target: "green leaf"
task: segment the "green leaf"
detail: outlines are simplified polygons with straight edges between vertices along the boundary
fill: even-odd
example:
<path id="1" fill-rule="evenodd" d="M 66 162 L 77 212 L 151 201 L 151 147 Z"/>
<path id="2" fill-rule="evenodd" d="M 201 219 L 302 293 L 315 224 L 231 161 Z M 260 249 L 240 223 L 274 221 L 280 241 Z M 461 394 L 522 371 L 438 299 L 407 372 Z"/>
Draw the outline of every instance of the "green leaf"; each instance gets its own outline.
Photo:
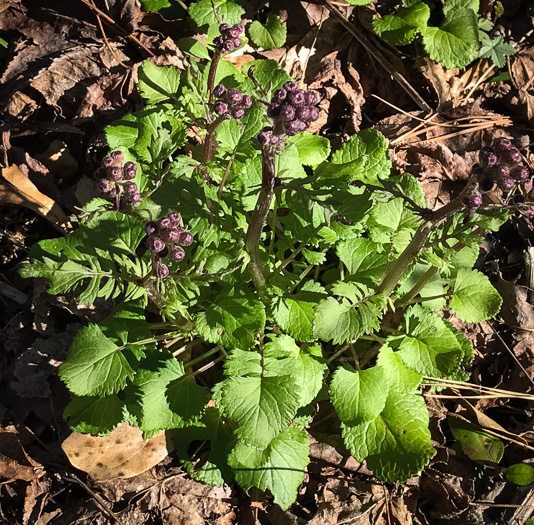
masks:
<path id="1" fill-rule="evenodd" d="M 243 489 L 248 492 L 249 488 L 256 487 L 263 491 L 268 489 L 274 495 L 274 500 L 283 510 L 287 510 L 296 500 L 298 488 L 303 480 L 306 468 L 309 462 L 309 441 L 305 431 L 295 427 L 288 427 L 268 444 L 262 451 L 239 441 L 229 457 L 229 464 L 234 470 L 236 480 Z"/>
<path id="2" fill-rule="evenodd" d="M 209 25 L 217 23 L 220 19 L 231 26 L 240 22 L 243 11 L 241 7 L 233 2 L 225 0 L 203 0 L 191 4 L 189 8 L 189 15 L 201 31 L 205 30 Z"/>
<path id="3" fill-rule="evenodd" d="M 531 465 L 523 463 L 518 463 L 520 464 L 515 464 L 508 467 L 505 472 L 505 476 L 507 480 L 515 484 L 515 485 L 524 486 L 528 485 L 534 482 L 534 469 Z"/>
<path id="4" fill-rule="evenodd" d="M 486 34 L 482 41 L 482 46 L 479 52 L 479 58 L 491 58 L 494 64 L 501 68 L 506 64 L 506 55 L 513 55 L 515 51 L 514 47 L 504 42 L 503 37 L 501 36 L 495 37 L 492 41 Z"/>
<path id="5" fill-rule="evenodd" d="M 486 320 L 498 314 L 502 304 L 502 299 L 497 291 L 491 284 L 487 276 L 476 270 L 471 270 L 460 268 L 455 279 L 453 286 L 454 291 L 450 301 L 450 306 L 461 320 L 468 322 L 478 322 Z"/>
<path id="6" fill-rule="evenodd" d="M 450 11 L 448 17 L 446 17 L 445 22 L 440 28 L 434 27 L 427 27 L 422 30 L 424 48 L 432 60 L 438 62 L 447 69 L 458 68 L 462 68 L 468 65 L 478 57 L 479 47 L 479 35 L 476 15 L 472 9 L 459 9 Z"/>
<path id="7" fill-rule="evenodd" d="M 381 346 L 377 362 L 378 366 L 382 367 L 385 372 L 388 385 L 394 390 L 403 393 L 413 393 L 418 387 L 422 380 L 422 375 L 416 372 L 405 365 L 399 353 L 393 351 L 390 346 L 386 344 Z"/>
<path id="8" fill-rule="evenodd" d="M 431 437 L 428 427 L 429 421 L 428 412 L 423 399 L 420 395 L 402 393 L 391 390 L 389 394 L 383 411 L 376 419 L 353 426 L 342 424 L 342 435 L 347 447 L 358 461 L 366 460 L 368 466 L 379 479 L 385 482 L 403 482 L 420 472 L 435 452 L 431 444 Z"/>
<path id="9" fill-rule="evenodd" d="M 189 423 L 193 418 L 201 416 L 207 401 L 207 391 L 188 378 L 184 378 L 184 371 L 183 364 L 178 362 L 169 352 L 159 352 L 150 354 L 140 365 L 133 382 L 135 389 L 135 401 L 140 410 L 139 425 L 143 431 L 152 434 L 164 429 L 180 428 Z M 130 411 L 136 413 L 135 409 L 131 406 Z"/>
<path id="10" fill-rule="evenodd" d="M 204 59 L 209 59 L 210 57 L 209 53 L 205 45 L 200 41 L 190 37 L 185 37 L 178 40 L 178 45 L 181 51 L 187 54 L 197 58 Z"/>
<path id="11" fill-rule="evenodd" d="M 59 366 L 59 377 L 64 381 L 71 392 L 79 396 L 99 396 L 113 394 L 125 387 L 127 379 L 133 379 L 134 371 L 122 353 L 120 348 L 104 336 L 98 325 L 90 324 L 79 332 L 74 339 L 69 351 L 68 359 Z"/>
<path id="12" fill-rule="evenodd" d="M 407 310 L 405 315 L 407 336 L 401 341 L 399 353 L 406 365 L 421 374 L 436 377 L 445 377 L 450 375 L 458 369 L 463 353 L 462 349 L 455 335 L 449 328 L 441 317 L 429 310 L 420 306 L 415 306 Z"/>
<path id="13" fill-rule="evenodd" d="M 315 336 L 324 341 L 331 341 L 335 344 L 345 343 L 357 339 L 360 335 L 371 332 L 379 328 L 382 312 L 385 307 L 385 299 L 381 296 L 372 297 L 359 303 L 367 294 L 368 289 L 362 286 L 358 288 L 354 283 L 343 283 L 347 289 L 346 293 L 339 290 L 333 292 L 339 295 L 345 295 L 349 298 L 343 298 L 339 303 L 335 298 L 330 297 L 322 301 L 316 306 L 314 332 Z"/>
<path id="14" fill-rule="evenodd" d="M 336 248 L 336 252 L 339 258 L 347 268 L 352 280 L 358 282 L 367 284 L 378 283 L 386 267 L 390 261 L 388 254 L 378 253 L 378 245 L 369 239 L 363 238 L 351 238 L 337 244 Z"/>
<path id="15" fill-rule="evenodd" d="M 379 132 L 370 128 L 361 131 L 350 137 L 349 141 L 343 144 L 340 150 L 333 153 L 332 158 L 332 162 L 335 166 L 328 163 L 324 163 L 318 166 L 318 171 L 317 175 L 321 177 L 321 167 L 325 170 L 341 173 L 347 173 L 351 180 L 359 180 L 363 182 L 373 183 L 377 183 L 379 178 L 388 178 L 391 170 L 391 161 L 388 151 L 388 144 L 384 136 Z"/>
<path id="16" fill-rule="evenodd" d="M 327 138 L 316 135 L 306 131 L 298 134 L 292 139 L 293 144 L 297 147 L 300 162 L 305 165 L 310 166 L 314 166 L 319 164 L 327 159 L 330 153 L 330 142 Z"/>
<path id="17" fill-rule="evenodd" d="M 65 408 L 63 415 L 69 425 L 73 431 L 81 433 L 100 434 L 107 434 L 120 424 L 125 420 L 125 404 L 115 395 L 100 397 L 84 397 L 74 396 Z"/>
<path id="18" fill-rule="evenodd" d="M 443 7 L 443 13 L 446 17 L 449 13 L 459 9 L 471 9 L 475 14 L 478 13 L 480 6 L 480 0 L 445 0 Z"/>
<path id="19" fill-rule="evenodd" d="M 145 11 L 150 12 L 157 12 L 164 8 L 168 7 L 171 5 L 169 1 L 170 0 L 141 0 L 141 2 Z"/>
<path id="20" fill-rule="evenodd" d="M 236 435 L 242 440 L 255 447 L 264 448 L 292 421 L 301 403 L 300 381 L 302 377 L 299 370 L 297 360 L 293 358 L 284 358 L 262 357 L 258 352 L 235 350 L 230 353 L 225 362 L 225 374 L 227 378 L 223 381 L 219 392 L 220 398 L 218 405 L 222 412 L 234 427 Z"/>
<path id="21" fill-rule="evenodd" d="M 341 421 L 350 426 L 356 425 L 376 419 L 385 407 L 386 400 L 388 393 L 388 383 L 386 377 L 386 371 L 380 365 L 358 372 L 348 365 L 344 365 L 336 370 L 331 381 L 330 388 L 332 403 Z"/>
<path id="22" fill-rule="evenodd" d="M 137 87 L 142 97 L 150 104 L 154 104 L 172 99 L 177 93 L 180 82 L 180 71 L 176 68 L 172 66 L 155 66 L 151 61 L 146 60 L 138 71 L 138 82 Z"/>
<path id="23" fill-rule="evenodd" d="M 458 443 L 461 449 L 472 461 L 484 463 L 488 462 L 492 464 L 499 463 L 502 458 L 504 451 L 504 445 L 501 440 L 483 431 L 477 426 L 464 421 L 455 417 L 448 417 L 447 419 L 451 432 Z"/>
<path id="24" fill-rule="evenodd" d="M 422 1 L 410 7 L 403 7 L 399 8 L 395 15 L 388 15 L 381 19 L 375 18 L 372 23 L 374 31 L 384 40 L 389 43 L 396 46 L 403 46 L 412 42 L 417 31 L 426 27 L 430 16 L 430 9 L 428 5 Z"/>
<path id="25" fill-rule="evenodd" d="M 248 76 L 251 69 L 258 82 L 268 93 L 273 91 L 282 87 L 285 82 L 292 80 L 292 78 L 285 70 L 281 68 L 277 61 L 274 60 L 258 59 L 245 64 L 242 68 L 242 73 Z"/>
<path id="26" fill-rule="evenodd" d="M 314 309 L 317 302 L 325 298 L 326 294 L 323 287 L 319 283 L 310 280 L 306 282 L 298 292 L 287 297 L 274 297 L 273 302 L 273 316 L 278 325 L 287 333 L 299 341 L 310 341 L 314 339 L 313 334 Z"/>
<path id="27" fill-rule="evenodd" d="M 286 27 L 278 15 L 272 13 L 268 13 L 266 23 L 262 25 L 259 21 L 253 21 L 248 27 L 248 32 L 251 39 L 256 46 L 266 49 L 276 49 L 282 47 L 286 41 L 287 33 Z"/>
<path id="28" fill-rule="evenodd" d="M 138 125 L 136 116 L 131 114 L 126 114 L 124 117 L 110 125 L 106 126 L 104 130 L 106 140 L 111 150 L 122 150 L 132 148 L 136 143 L 138 135 Z"/>
<path id="29" fill-rule="evenodd" d="M 264 306 L 259 300 L 242 295 L 238 295 L 231 290 L 225 290 L 206 311 L 198 313 L 195 318 L 195 323 L 200 335 L 209 342 L 222 344 L 227 349 L 243 348 L 247 349 L 254 345 L 256 337 L 264 326 L 266 321 Z"/>

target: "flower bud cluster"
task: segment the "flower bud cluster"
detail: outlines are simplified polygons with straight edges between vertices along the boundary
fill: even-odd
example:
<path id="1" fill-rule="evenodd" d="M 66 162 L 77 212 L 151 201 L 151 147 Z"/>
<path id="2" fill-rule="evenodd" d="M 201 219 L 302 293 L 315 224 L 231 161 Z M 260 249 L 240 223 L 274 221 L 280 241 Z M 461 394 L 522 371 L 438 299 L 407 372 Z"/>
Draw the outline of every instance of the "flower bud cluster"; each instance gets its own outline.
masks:
<path id="1" fill-rule="evenodd" d="M 243 31 L 243 26 L 236 24 L 232 27 L 225 23 L 224 23 L 219 26 L 220 36 L 214 39 L 214 43 L 219 51 L 222 53 L 228 53 L 241 46 L 242 42 L 241 38 L 239 38 Z"/>
<path id="2" fill-rule="evenodd" d="M 169 272 L 168 266 L 161 261 L 169 256 L 175 261 L 180 262 L 185 256 L 185 252 L 182 246 L 188 246 L 192 244 L 193 240 L 193 235 L 188 231 L 181 227 L 181 215 L 176 212 L 172 212 L 156 221 L 151 221 L 145 224 L 145 231 L 148 235 L 147 244 L 153 255 L 154 272 L 157 277 L 163 278 L 168 276 Z"/>
<path id="3" fill-rule="evenodd" d="M 516 204 L 520 204 L 526 201 L 534 201 L 533 183 L 529 168 L 524 165 L 522 156 L 517 148 L 513 145 L 512 141 L 506 138 L 500 138 L 494 142 L 493 147 L 485 146 L 479 151 L 479 164 L 475 164 L 472 169 L 472 173 L 477 176 L 480 191 L 484 193 L 493 189 L 496 185 L 506 194 L 515 189 L 513 199 Z M 481 205 L 483 199 L 479 191 L 471 196 L 472 202 L 466 203 L 471 209 L 475 209 Z M 527 216 L 534 215 L 534 211 L 530 208 L 526 210 Z"/>
<path id="4" fill-rule="evenodd" d="M 103 159 L 102 163 L 102 167 L 97 170 L 94 176 L 98 179 L 97 186 L 101 194 L 107 199 L 114 202 L 118 200 L 123 204 L 137 204 L 141 199 L 137 184 L 131 181 L 135 179 L 137 171 L 137 165 L 130 161 L 126 162 L 123 167 L 124 156 L 121 151 L 113 151 L 109 156 Z"/>
<path id="5" fill-rule="evenodd" d="M 258 136 L 258 140 L 261 145 L 271 144 L 275 145 L 284 141 L 284 135 L 293 136 L 298 133 L 306 130 L 312 122 L 316 121 L 319 117 L 319 111 L 317 107 L 318 100 L 314 92 L 305 92 L 299 89 L 296 82 L 290 81 L 284 84 L 283 88 L 279 89 L 275 92 L 267 111 L 268 115 L 273 121 L 273 126 L 264 128 Z"/>
<path id="6" fill-rule="evenodd" d="M 214 111 L 219 116 L 224 115 L 226 119 L 241 119 L 245 113 L 245 109 L 249 108 L 252 104 L 251 96 L 242 94 L 238 89 L 227 89 L 224 85 L 220 84 L 214 88 L 213 93 L 218 100 L 214 103 Z"/>

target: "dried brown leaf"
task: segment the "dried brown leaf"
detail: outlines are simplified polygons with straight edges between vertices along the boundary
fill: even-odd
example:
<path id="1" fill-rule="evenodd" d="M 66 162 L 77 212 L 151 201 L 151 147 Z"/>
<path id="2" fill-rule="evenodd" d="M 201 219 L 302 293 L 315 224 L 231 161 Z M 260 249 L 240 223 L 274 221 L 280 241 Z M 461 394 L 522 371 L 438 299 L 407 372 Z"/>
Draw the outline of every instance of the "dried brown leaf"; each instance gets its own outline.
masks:
<path id="1" fill-rule="evenodd" d="M 36 212 L 54 224 L 71 227 L 67 217 L 61 208 L 54 200 L 40 192 L 37 188 L 16 164 L 9 167 L 2 169 L 2 174 L 4 181 L 0 179 L 0 202 L 25 206 Z"/>
<path id="2" fill-rule="evenodd" d="M 168 455 L 165 432 L 163 432 L 148 440 L 144 440 L 140 429 L 125 423 L 113 430 L 108 437 L 97 437 L 85 434 L 73 433 L 62 443 L 62 448 L 73 466 L 88 473 L 96 482 L 103 482 L 121 478 L 128 478 L 133 477 L 155 466 Z"/>
<path id="3" fill-rule="evenodd" d="M 0 477 L 11 479 L 16 479 L 26 481 L 32 481 L 38 479 L 39 476 L 34 467 L 22 465 L 14 459 L 5 455 L 0 452 Z"/>
<path id="4" fill-rule="evenodd" d="M 528 119 L 534 118 L 534 46 L 529 46 L 517 51 L 510 59 L 510 75 L 513 85 L 517 88 L 520 102 L 526 105 Z"/>

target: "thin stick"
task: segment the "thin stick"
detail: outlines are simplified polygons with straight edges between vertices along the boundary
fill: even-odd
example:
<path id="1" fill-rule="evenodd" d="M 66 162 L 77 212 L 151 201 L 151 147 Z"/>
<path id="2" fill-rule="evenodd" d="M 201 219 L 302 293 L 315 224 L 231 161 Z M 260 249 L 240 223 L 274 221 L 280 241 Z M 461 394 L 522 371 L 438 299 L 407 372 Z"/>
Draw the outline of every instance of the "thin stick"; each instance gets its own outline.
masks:
<path id="1" fill-rule="evenodd" d="M 132 40 L 143 49 L 152 57 L 155 57 L 154 53 L 153 53 L 137 39 L 134 35 L 130 34 L 126 31 L 110 17 L 105 13 L 101 10 L 90 3 L 89 0 L 79 0 L 92 10 L 99 14 L 101 16 L 116 29 L 124 35 Z"/>

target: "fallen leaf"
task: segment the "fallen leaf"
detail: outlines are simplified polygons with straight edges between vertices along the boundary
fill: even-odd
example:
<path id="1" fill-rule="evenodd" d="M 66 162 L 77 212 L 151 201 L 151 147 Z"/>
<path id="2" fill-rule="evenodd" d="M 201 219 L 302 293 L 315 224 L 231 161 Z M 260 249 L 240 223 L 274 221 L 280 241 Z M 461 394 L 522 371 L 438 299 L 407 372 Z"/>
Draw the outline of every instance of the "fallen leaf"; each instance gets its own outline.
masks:
<path id="1" fill-rule="evenodd" d="M 57 226 L 63 225 L 69 229 L 71 226 L 67 217 L 61 208 L 54 200 L 40 192 L 27 176 L 22 172 L 18 166 L 13 165 L 9 167 L 2 169 L 2 175 L 6 182 L 0 180 L 0 202 L 25 206 L 36 212 Z"/>
<path id="2" fill-rule="evenodd" d="M 66 144 L 62 141 L 58 139 L 54 139 L 50 144 L 46 151 L 41 154 L 35 155 L 35 158 L 43 164 L 56 176 L 63 179 L 69 178 L 75 175 L 78 170 L 78 162 L 72 156 Z"/>
<path id="3" fill-rule="evenodd" d="M 510 59 L 510 77 L 513 84 L 518 90 L 519 101 L 527 107 L 527 118 L 531 120 L 534 116 L 534 46 L 530 46 L 519 50 Z"/>
<path id="4" fill-rule="evenodd" d="M 162 432 L 148 440 L 144 440 L 140 429 L 125 423 L 113 430 L 108 437 L 97 437 L 86 434 L 76 433 L 71 434 L 62 444 L 62 448 L 73 466 L 86 472 L 97 482 L 104 482 L 116 479 L 133 477 L 155 466 L 167 456 L 169 452 L 166 443 L 166 434 Z"/>
<path id="5" fill-rule="evenodd" d="M 39 476 L 34 467 L 22 465 L 14 459 L 0 453 L 0 477 L 11 479 L 16 479 L 26 481 L 32 481 L 38 479 Z"/>

